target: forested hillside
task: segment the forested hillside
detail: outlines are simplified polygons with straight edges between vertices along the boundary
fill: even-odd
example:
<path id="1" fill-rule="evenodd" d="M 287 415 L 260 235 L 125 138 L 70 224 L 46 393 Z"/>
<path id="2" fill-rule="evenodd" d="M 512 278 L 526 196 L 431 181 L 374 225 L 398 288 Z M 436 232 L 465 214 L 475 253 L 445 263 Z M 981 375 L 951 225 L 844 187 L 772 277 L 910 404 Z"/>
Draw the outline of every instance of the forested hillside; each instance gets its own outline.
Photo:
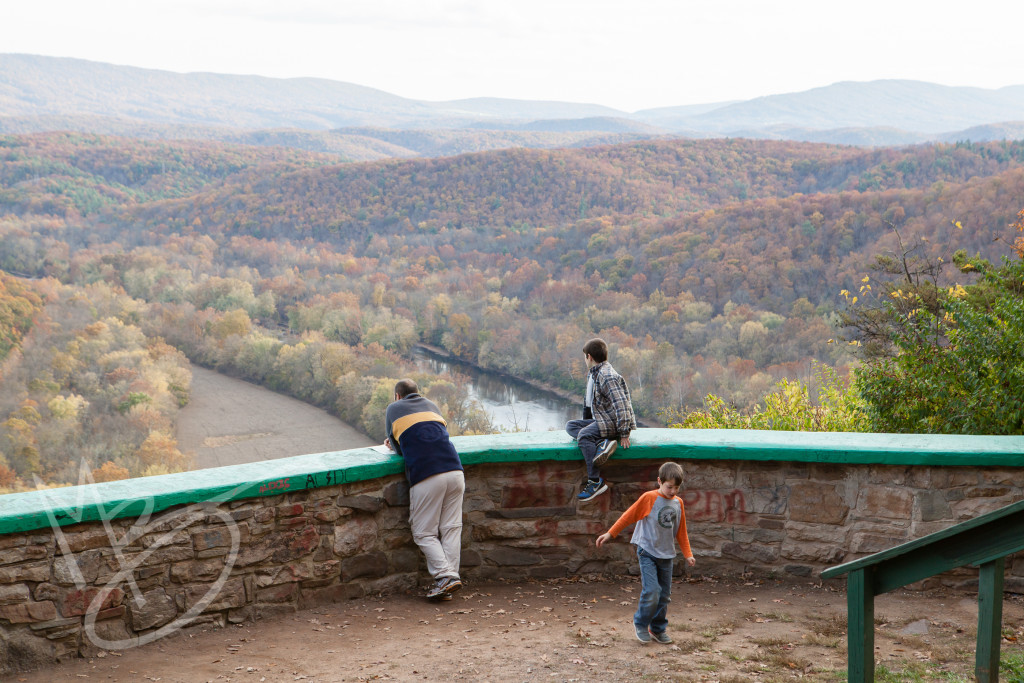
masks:
<path id="1" fill-rule="evenodd" d="M 652 422 L 699 406 L 709 392 L 749 407 L 781 378 L 810 379 L 815 361 L 845 371 L 854 360 L 849 347 L 835 343 L 841 290 L 855 291 L 873 255 L 897 250 L 896 231 L 924 257 L 949 259 L 956 248 L 996 259 L 1024 196 L 1024 143 L 957 144 L 870 150 L 801 143 L 730 140 L 644 142 L 582 150 L 514 150 L 426 160 L 342 164 L 327 156 L 205 143 L 144 143 L 128 139 L 54 134 L 0 137 L 0 269 L 34 277 L 48 300 L 96 299 L 105 303 L 63 317 L 84 323 L 56 340 L 50 325 L 13 333 L 11 360 L 4 366 L 4 415 L 23 420 L 5 431 L 6 466 L 23 480 L 37 471 L 58 479 L 68 471 L 43 456 L 38 433 L 59 418 L 48 403 L 80 396 L 114 420 L 160 404 L 172 381 L 117 385 L 115 378 L 153 374 L 120 360 L 128 351 L 81 358 L 83 339 L 124 325 L 162 368 L 170 346 L 198 362 L 322 405 L 378 438 L 394 379 L 413 371 L 407 355 L 417 341 L 437 345 L 467 361 L 574 391 L 583 389 L 582 343 L 599 334 L 611 343 L 613 364 L 629 381 L 638 412 Z M 449 416 L 455 434 L 489 430 L 452 378 L 421 378 Z M 110 461 L 135 475 L 148 470 L 143 444 L 163 433 L 165 410 L 148 431 L 119 442 Z M 85 386 L 98 388 L 107 403 L 82 393 Z"/>

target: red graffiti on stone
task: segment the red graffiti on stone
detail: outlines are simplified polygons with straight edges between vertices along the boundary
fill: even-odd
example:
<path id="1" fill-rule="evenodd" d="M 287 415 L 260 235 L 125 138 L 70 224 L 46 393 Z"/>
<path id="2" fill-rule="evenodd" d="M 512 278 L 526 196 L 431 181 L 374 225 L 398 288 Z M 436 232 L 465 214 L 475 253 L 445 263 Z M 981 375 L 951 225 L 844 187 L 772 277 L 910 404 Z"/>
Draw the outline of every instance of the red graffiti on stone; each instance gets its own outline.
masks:
<path id="1" fill-rule="evenodd" d="M 686 490 L 679 493 L 684 503 L 687 521 L 719 522 L 743 524 L 750 522 L 750 516 L 745 511 L 746 505 L 744 495 L 740 489 L 725 492 L 716 490 Z"/>
<path id="2" fill-rule="evenodd" d="M 290 485 L 290 481 L 287 479 L 280 479 L 278 480 L 270 481 L 260 486 L 259 490 L 260 494 L 269 491 L 283 491 L 288 489 Z"/>

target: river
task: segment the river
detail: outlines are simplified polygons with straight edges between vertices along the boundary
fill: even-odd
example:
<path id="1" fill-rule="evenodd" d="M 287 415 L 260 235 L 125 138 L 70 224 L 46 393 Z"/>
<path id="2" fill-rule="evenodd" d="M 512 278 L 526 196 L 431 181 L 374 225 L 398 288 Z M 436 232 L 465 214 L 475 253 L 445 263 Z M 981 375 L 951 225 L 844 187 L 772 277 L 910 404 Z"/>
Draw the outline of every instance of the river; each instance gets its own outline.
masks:
<path id="1" fill-rule="evenodd" d="M 465 377 L 470 397 L 478 401 L 487 412 L 496 427 L 510 431 L 540 431 L 563 430 L 567 421 L 582 417 L 582 398 L 577 405 L 556 394 L 510 377 L 490 372 L 434 353 L 422 347 L 415 347 L 413 355 L 418 367 L 423 371 L 440 374 L 448 372 Z"/>

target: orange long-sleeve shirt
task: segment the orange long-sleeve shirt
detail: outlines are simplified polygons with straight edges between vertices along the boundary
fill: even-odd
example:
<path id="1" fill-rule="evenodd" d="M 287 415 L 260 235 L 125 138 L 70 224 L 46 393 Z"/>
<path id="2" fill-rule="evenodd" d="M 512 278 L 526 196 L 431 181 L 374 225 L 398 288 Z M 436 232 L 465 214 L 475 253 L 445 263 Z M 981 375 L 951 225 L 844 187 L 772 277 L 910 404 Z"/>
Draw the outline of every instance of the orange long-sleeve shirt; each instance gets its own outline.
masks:
<path id="1" fill-rule="evenodd" d="M 670 497 L 663 496 L 657 489 L 643 493 L 636 502 L 620 516 L 608 532 L 613 538 L 630 524 L 636 523 L 631 542 L 636 544 L 655 557 L 668 558 L 675 558 L 675 547 L 673 541 L 678 543 L 684 557 L 689 558 L 693 556 L 688 539 L 683 501 L 677 496 Z"/>

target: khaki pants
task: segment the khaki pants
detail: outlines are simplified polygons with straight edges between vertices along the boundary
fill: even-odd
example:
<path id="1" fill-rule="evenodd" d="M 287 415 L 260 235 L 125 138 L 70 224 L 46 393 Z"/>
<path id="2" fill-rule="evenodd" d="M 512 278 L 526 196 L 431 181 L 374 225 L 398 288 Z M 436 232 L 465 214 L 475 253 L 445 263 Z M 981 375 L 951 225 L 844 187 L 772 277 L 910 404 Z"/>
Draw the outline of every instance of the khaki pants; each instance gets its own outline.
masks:
<path id="1" fill-rule="evenodd" d="M 425 556 L 429 573 L 436 579 L 448 577 L 459 578 L 462 523 L 462 506 L 465 487 L 464 473 L 460 469 L 431 476 L 410 488 L 410 524 L 414 540 Z"/>

